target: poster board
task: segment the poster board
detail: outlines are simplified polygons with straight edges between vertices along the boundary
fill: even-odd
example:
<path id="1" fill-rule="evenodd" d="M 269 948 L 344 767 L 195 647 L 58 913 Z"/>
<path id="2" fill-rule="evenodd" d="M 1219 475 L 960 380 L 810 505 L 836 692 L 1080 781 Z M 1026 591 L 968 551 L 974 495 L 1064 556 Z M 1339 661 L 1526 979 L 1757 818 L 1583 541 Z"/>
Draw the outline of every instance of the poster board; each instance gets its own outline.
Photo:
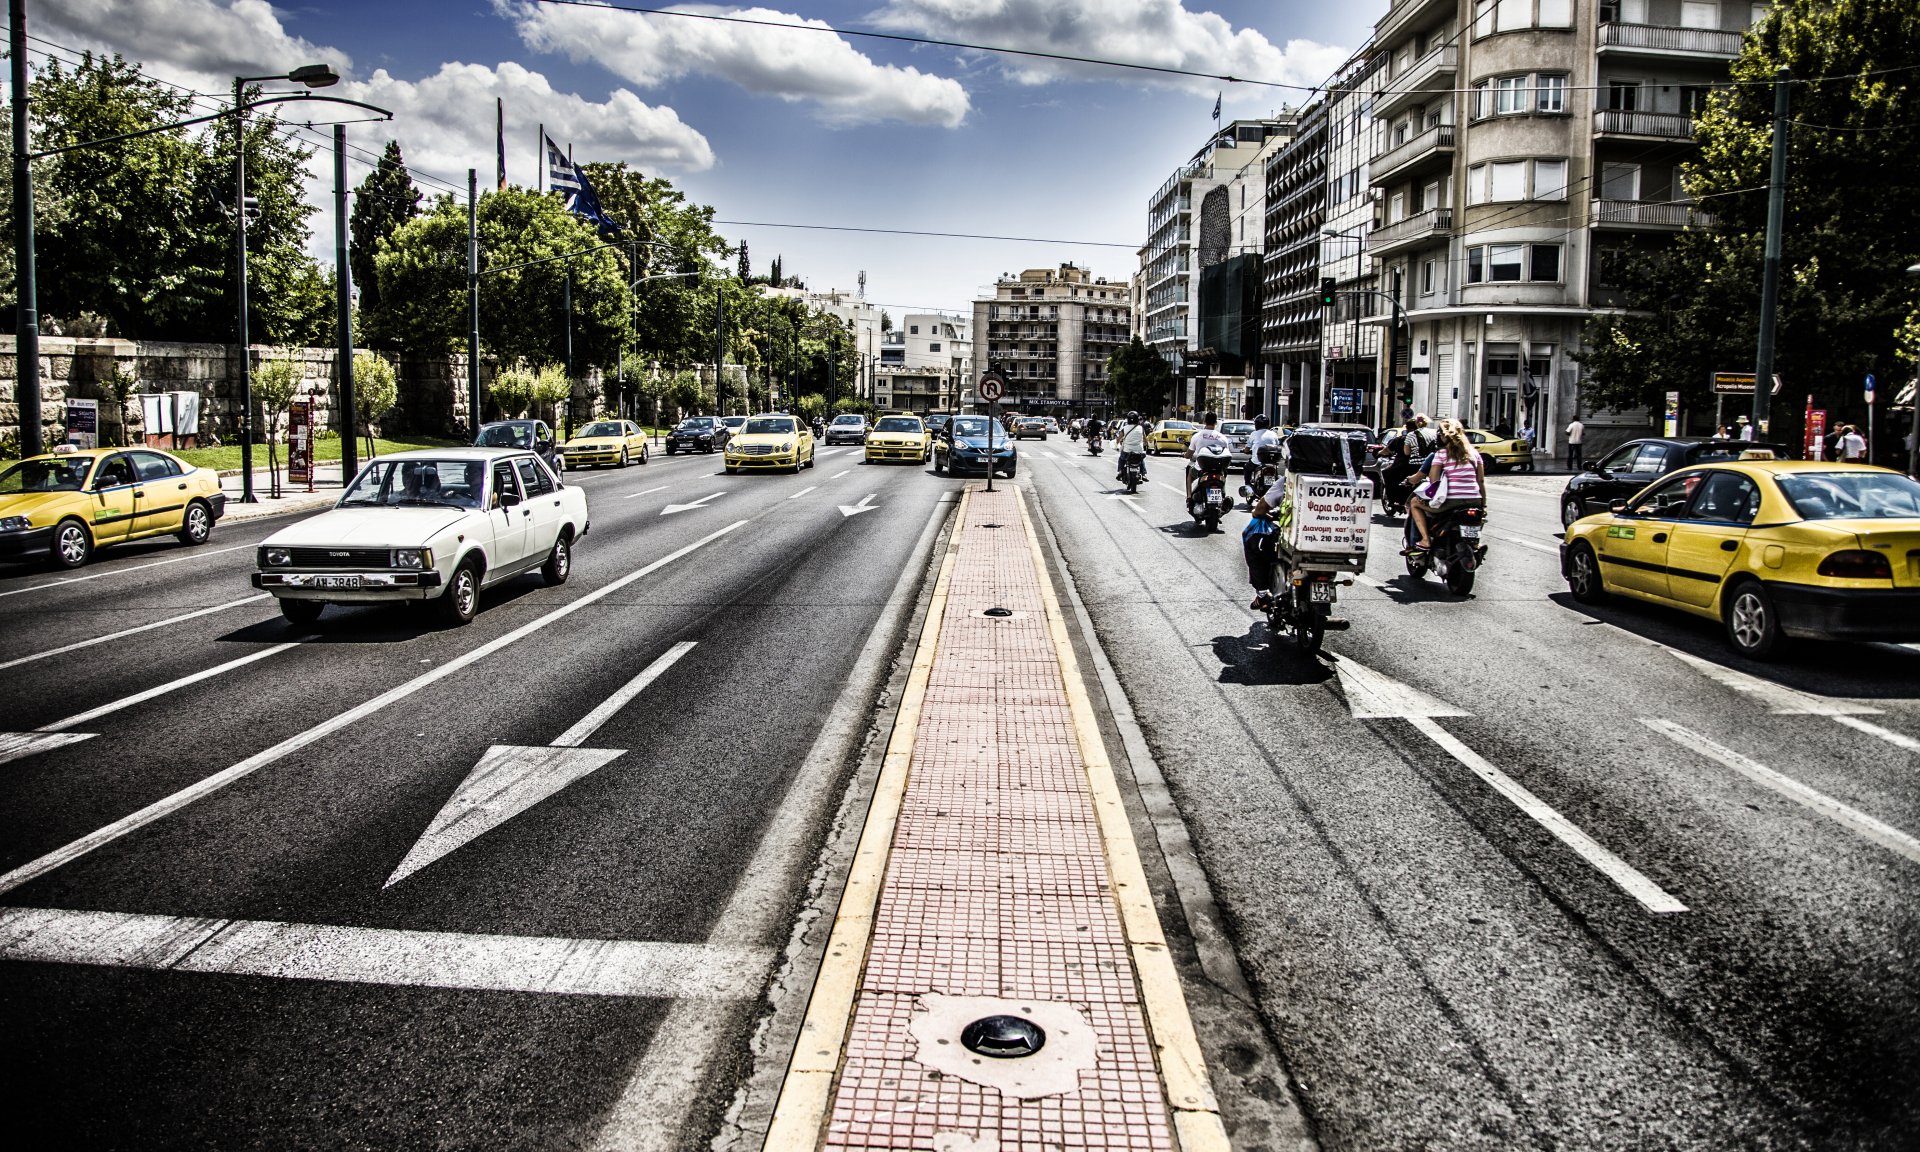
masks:
<path id="1" fill-rule="evenodd" d="M 312 403 L 309 399 L 297 398 L 291 402 L 289 410 L 288 445 L 288 478 L 290 483 L 311 485 L 313 480 L 313 444 Z"/>
<path id="2" fill-rule="evenodd" d="M 67 433 L 66 442 L 83 449 L 99 448 L 98 401 L 93 399 L 69 398 L 66 402 L 66 423 Z"/>

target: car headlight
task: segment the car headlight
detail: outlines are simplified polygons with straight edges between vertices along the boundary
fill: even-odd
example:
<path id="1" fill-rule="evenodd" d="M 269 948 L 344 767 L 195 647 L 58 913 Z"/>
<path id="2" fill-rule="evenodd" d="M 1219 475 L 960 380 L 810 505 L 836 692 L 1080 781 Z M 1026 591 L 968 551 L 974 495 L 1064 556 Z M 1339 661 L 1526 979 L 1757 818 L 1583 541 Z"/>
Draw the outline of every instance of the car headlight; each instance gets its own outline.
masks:
<path id="1" fill-rule="evenodd" d="M 782 443 L 778 449 L 782 454 L 793 450 L 794 446 L 793 442 L 790 441 Z"/>
<path id="2" fill-rule="evenodd" d="M 11 516 L 0 519 L 0 531 L 20 531 L 28 529 L 30 525 L 29 517 L 24 516 Z"/>
<path id="3" fill-rule="evenodd" d="M 392 564 L 394 568 L 420 570 L 432 567 L 433 561 L 431 550 L 423 548 L 403 548 L 392 551 Z"/>
<path id="4" fill-rule="evenodd" d="M 289 549 L 269 547 L 262 550 L 261 557 L 264 566 L 285 566 L 291 563 L 291 554 Z"/>

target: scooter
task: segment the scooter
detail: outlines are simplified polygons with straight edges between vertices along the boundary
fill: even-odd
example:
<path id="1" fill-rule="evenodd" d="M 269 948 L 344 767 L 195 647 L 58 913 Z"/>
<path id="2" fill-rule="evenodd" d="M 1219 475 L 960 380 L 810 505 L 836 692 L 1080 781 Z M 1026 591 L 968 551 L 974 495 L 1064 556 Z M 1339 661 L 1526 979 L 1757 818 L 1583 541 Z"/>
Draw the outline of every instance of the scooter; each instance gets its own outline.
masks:
<path id="1" fill-rule="evenodd" d="M 1098 433 L 1089 434 L 1088 441 L 1088 454 L 1092 456 L 1099 456 L 1102 448 L 1102 440 Z"/>
<path id="2" fill-rule="evenodd" d="M 1217 530 L 1219 521 L 1223 514 L 1232 508 L 1233 502 L 1227 495 L 1226 474 L 1230 465 L 1230 457 L 1224 454 L 1197 456 L 1193 463 L 1199 474 L 1194 478 L 1188 500 L 1188 512 L 1196 523 L 1203 523 L 1208 532 Z"/>
<path id="3" fill-rule="evenodd" d="M 1486 513 L 1483 505 L 1471 505 L 1430 515 L 1429 533 L 1433 547 L 1423 552 L 1411 550 L 1417 536 L 1412 516 L 1407 517 L 1405 535 L 1407 546 L 1406 565 L 1409 576 L 1420 580 L 1429 571 L 1435 572 L 1444 582 L 1449 591 L 1458 596 L 1468 595 L 1474 586 L 1477 569 L 1484 563 L 1489 549 L 1481 542 Z"/>
<path id="4" fill-rule="evenodd" d="M 1339 586 L 1333 571 L 1307 570 L 1289 574 L 1288 570 L 1276 562 L 1279 590 L 1273 593 L 1266 606 L 1265 615 L 1269 630 L 1276 635 L 1291 633 L 1299 652 L 1311 656 L 1321 649 L 1325 631 L 1344 630 L 1350 627 L 1350 621 L 1331 617 Z"/>
<path id="5" fill-rule="evenodd" d="M 1405 467 L 1382 457 L 1365 470 L 1374 483 L 1375 491 L 1379 496 L 1383 514 L 1391 517 L 1406 517 L 1411 475 Z"/>
<path id="6" fill-rule="evenodd" d="M 1140 484 L 1144 482 L 1145 476 L 1143 459 L 1140 454 L 1123 452 L 1120 470 L 1120 476 L 1128 494 L 1136 494 Z"/>
<path id="7" fill-rule="evenodd" d="M 1078 441 L 1080 437 L 1080 427 L 1078 424 L 1070 423 L 1068 429 L 1068 434 L 1071 441 Z"/>

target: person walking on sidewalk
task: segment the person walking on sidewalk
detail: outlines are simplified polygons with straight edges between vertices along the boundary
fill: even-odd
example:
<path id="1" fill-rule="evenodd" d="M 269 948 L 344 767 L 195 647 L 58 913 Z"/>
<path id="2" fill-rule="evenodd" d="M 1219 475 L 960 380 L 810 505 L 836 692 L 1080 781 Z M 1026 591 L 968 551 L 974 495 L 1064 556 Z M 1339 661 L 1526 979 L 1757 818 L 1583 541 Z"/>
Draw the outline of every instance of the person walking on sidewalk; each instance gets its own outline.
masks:
<path id="1" fill-rule="evenodd" d="M 1566 452 L 1568 469 L 1573 472 L 1580 472 L 1584 466 L 1583 455 L 1584 423 L 1576 416 L 1566 427 Z"/>
<path id="2" fill-rule="evenodd" d="M 1860 463 L 1865 461 L 1867 454 L 1867 443 L 1855 425 L 1848 424 L 1842 427 L 1835 446 L 1837 458 L 1843 462 Z"/>

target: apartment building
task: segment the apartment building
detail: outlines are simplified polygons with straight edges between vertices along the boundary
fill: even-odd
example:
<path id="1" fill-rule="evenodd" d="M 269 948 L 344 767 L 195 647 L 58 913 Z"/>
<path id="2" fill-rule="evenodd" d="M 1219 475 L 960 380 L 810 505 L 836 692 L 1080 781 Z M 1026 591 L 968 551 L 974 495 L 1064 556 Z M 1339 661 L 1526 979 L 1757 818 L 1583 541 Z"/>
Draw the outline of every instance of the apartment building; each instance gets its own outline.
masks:
<path id="1" fill-rule="evenodd" d="M 940 398 L 954 396 L 973 375 L 970 317 L 948 313 L 918 312 L 905 314 L 892 329 L 882 334 L 879 370 L 875 381 L 874 402 L 882 408 L 893 407 L 922 413 L 941 410 Z"/>
<path id="2" fill-rule="evenodd" d="M 1543 449 L 1555 449 L 1565 424 L 1577 413 L 1589 427 L 1589 451 L 1645 430 L 1644 413 L 1595 413 L 1581 408 L 1576 350 L 1591 312 L 1616 304 L 1618 252 L 1626 246 L 1656 245 L 1690 223 L 1708 222 L 1685 200 L 1674 174 L 1692 150 L 1692 117 L 1739 50 L 1742 34 L 1767 8 L 1745 0 L 1396 0 L 1375 29 L 1375 47 L 1384 65 L 1373 102 L 1374 138 L 1370 180 L 1379 197 L 1379 219 L 1366 236 L 1366 252 L 1406 311 L 1407 375 L 1417 408 L 1451 414 L 1476 427 L 1534 426 Z"/>
<path id="3" fill-rule="evenodd" d="M 1148 200 L 1148 238 L 1144 260 L 1146 341 L 1182 375 L 1182 393 L 1175 398 L 1177 407 L 1199 406 L 1208 372 L 1234 366 L 1220 357 L 1229 350 L 1213 348 L 1208 356 L 1198 355 L 1202 348 L 1196 306 L 1198 272 L 1239 255 L 1257 256 L 1262 246 L 1265 195 L 1264 160 L 1291 139 L 1299 113 L 1287 110 L 1272 119 L 1236 120 L 1216 129 L 1193 157 L 1179 167 Z"/>
<path id="4" fill-rule="evenodd" d="M 979 372 L 993 365 L 1006 374 L 1011 390 L 1002 405 L 1042 414 L 1062 415 L 1105 410 L 1112 405 L 1107 389 L 1109 357 L 1130 339 L 1132 323 L 1129 284 L 1092 276 L 1089 272 L 1069 263 L 1054 268 L 1030 269 L 1016 275 L 1004 274 L 992 285 L 992 295 L 974 301 L 971 327 L 975 335 L 973 356 Z M 976 373 L 970 373 L 963 403 L 973 403 L 971 384 Z"/>

